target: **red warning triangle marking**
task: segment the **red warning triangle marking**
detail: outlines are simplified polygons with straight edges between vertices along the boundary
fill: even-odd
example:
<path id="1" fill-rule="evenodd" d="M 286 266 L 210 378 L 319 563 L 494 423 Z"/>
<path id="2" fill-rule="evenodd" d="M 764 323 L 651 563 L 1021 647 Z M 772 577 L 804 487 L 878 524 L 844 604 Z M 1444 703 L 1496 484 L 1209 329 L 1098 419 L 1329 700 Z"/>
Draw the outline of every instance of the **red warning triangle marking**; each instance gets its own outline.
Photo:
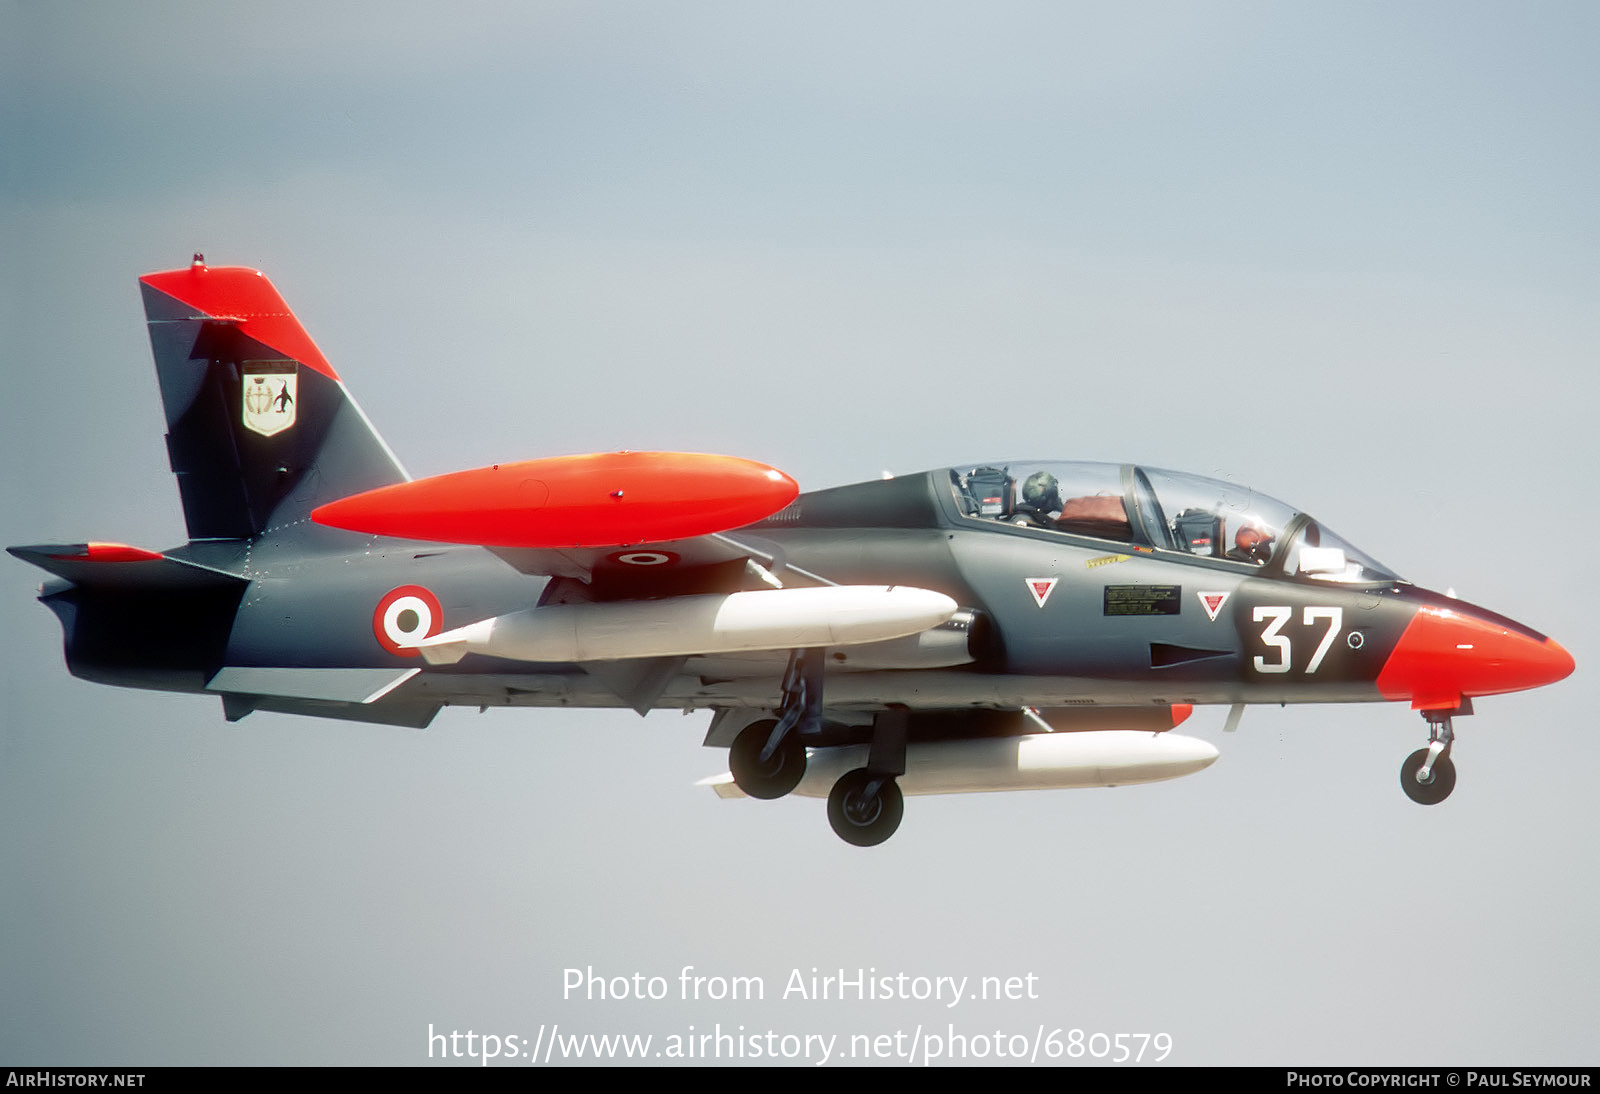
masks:
<path id="1" fill-rule="evenodd" d="M 1058 582 L 1058 578 L 1047 578 L 1031 577 L 1024 579 L 1027 587 L 1038 607 L 1042 608 Z"/>
<path id="2" fill-rule="evenodd" d="M 1201 591 L 1197 594 L 1210 621 L 1214 622 L 1221 608 L 1229 595 L 1227 592 L 1211 592 Z"/>

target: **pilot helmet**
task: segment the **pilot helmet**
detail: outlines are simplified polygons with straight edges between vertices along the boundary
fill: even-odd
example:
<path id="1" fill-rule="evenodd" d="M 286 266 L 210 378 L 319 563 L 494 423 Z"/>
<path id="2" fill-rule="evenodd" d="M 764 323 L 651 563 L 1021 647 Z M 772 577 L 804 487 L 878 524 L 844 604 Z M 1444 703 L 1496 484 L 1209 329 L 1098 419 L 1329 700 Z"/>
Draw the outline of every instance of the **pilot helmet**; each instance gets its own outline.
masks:
<path id="1" fill-rule="evenodd" d="M 1041 511 L 1059 510 L 1061 506 L 1058 479 L 1047 471 L 1036 471 L 1024 481 L 1021 492 L 1022 502 L 1026 505 Z"/>
<path id="2" fill-rule="evenodd" d="M 1271 547 L 1275 538 L 1271 531 L 1251 521 L 1243 524 L 1235 535 L 1235 549 L 1251 561 L 1262 562 L 1270 555 Z"/>

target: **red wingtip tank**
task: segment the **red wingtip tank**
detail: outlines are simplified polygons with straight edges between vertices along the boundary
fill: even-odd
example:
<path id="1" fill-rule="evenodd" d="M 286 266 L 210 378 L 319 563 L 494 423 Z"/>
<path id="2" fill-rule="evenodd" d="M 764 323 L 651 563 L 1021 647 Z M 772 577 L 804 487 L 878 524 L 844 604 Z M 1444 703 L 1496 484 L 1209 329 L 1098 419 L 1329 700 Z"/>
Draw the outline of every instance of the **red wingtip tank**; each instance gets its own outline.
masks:
<path id="1" fill-rule="evenodd" d="M 512 548 L 614 547 L 695 537 L 751 524 L 783 508 L 798 496 L 798 485 L 784 473 L 759 462 L 721 455 L 671 452 L 617 452 L 557 457 L 496 465 L 388 486 L 331 502 L 312 511 L 312 519 L 322 524 L 365 533 L 420 540 Z"/>

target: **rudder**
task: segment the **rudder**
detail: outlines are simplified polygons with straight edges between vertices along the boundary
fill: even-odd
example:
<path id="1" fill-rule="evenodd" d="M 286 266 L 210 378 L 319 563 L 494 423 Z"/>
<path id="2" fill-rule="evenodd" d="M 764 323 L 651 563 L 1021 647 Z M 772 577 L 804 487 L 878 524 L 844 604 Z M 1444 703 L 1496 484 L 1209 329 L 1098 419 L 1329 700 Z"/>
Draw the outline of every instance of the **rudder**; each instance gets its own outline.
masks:
<path id="1" fill-rule="evenodd" d="M 409 478 L 269 280 L 256 270 L 240 267 L 207 267 L 198 254 L 190 267 L 144 275 L 140 281 L 166 419 L 169 461 L 178 482 L 190 540 L 245 539 L 303 520 L 317 504 Z"/>

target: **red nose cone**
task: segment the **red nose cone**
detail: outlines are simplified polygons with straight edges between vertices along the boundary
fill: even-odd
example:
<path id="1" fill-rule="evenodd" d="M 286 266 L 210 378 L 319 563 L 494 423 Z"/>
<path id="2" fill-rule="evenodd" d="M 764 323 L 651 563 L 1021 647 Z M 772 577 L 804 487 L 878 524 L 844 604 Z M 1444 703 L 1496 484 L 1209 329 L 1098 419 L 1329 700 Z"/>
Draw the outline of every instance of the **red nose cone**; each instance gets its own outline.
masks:
<path id="1" fill-rule="evenodd" d="M 1409 699 L 1415 709 L 1448 709 L 1457 706 L 1463 696 L 1480 696 L 1530 689 L 1558 681 L 1571 674 L 1575 666 L 1572 656 L 1554 640 L 1534 637 L 1462 611 L 1429 607 L 1418 611 L 1387 660 L 1376 681 L 1380 694 L 1390 700 Z"/>

